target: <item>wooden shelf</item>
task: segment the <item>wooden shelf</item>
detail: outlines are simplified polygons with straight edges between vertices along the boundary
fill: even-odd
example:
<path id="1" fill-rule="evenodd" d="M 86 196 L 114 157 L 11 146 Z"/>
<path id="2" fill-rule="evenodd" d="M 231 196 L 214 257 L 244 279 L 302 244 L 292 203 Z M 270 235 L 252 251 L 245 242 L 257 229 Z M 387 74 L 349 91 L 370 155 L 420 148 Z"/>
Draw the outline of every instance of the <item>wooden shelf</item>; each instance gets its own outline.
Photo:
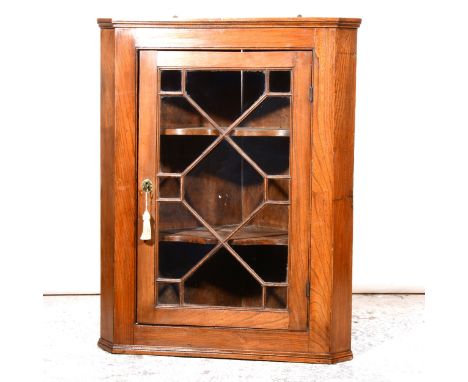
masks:
<path id="1" fill-rule="evenodd" d="M 265 137 L 290 137 L 290 129 L 274 128 L 253 128 L 243 127 L 241 128 L 234 128 L 230 136 L 242 136 Z M 198 127 L 176 128 L 164 128 L 164 126 L 161 130 L 161 135 L 182 135 L 217 136 L 219 135 L 219 131 L 213 127 Z"/>
<path id="2" fill-rule="evenodd" d="M 239 232 L 234 235 L 234 239 L 228 240 L 231 245 L 288 245 L 288 231 L 272 227 L 248 225 L 243 227 Z M 206 228 L 202 227 L 187 229 L 175 229 L 160 231 L 159 241 L 172 242 L 184 242 L 202 244 L 216 244 L 217 240 L 213 236 Z M 233 231 L 236 226 L 228 225 L 223 226 L 219 226 L 213 227 L 223 238 Z"/>

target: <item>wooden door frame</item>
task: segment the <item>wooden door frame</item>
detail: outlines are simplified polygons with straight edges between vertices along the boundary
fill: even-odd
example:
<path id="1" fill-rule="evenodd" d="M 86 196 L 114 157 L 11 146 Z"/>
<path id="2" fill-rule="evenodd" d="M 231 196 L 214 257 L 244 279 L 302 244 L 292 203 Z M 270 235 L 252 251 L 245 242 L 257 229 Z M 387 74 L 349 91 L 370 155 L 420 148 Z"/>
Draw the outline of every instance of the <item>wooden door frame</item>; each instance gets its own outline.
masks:
<path id="1" fill-rule="evenodd" d="M 147 177 L 156 185 L 159 131 L 158 110 L 158 68 L 163 67 L 193 69 L 239 70 L 246 69 L 288 69 L 292 71 L 291 96 L 292 131 L 290 143 L 291 191 L 291 208 L 289 221 L 290 231 L 288 265 L 288 310 L 284 311 L 265 309 L 217 307 L 159 306 L 155 305 L 158 232 L 154 232 L 154 239 L 150 241 L 138 241 L 137 254 L 137 322 L 141 324 L 164 325 L 178 325 L 303 330 L 307 328 L 307 305 L 306 286 L 308 281 L 309 263 L 309 249 L 307 243 L 310 236 L 310 225 L 304 214 L 310 209 L 308 196 L 310 192 L 309 164 L 310 152 L 310 124 L 311 104 L 308 99 L 309 89 L 312 79 L 312 52 L 296 51 L 266 52 L 220 52 L 200 51 L 196 52 L 143 50 L 139 55 L 139 124 L 138 185 Z M 140 189 L 138 193 L 138 232 L 141 232 L 141 216 L 145 208 L 144 196 Z M 149 203 L 151 216 L 156 217 L 158 213 L 156 202 Z"/>
<path id="2" fill-rule="evenodd" d="M 254 27 L 249 22 L 223 21 L 206 27 L 201 23 L 121 23 L 102 18 L 101 25 L 101 315 L 101 338 L 98 344 L 104 349 L 118 353 L 175 354 L 182 352 L 186 355 L 268 359 L 331 363 L 351 358 L 350 341 L 351 303 L 352 193 L 354 129 L 356 38 L 360 20 L 342 19 L 300 19 L 278 23 L 269 20 L 261 21 Z M 204 49 L 313 50 L 315 63 L 312 122 L 311 188 L 311 208 L 308 214 L 312 227 L 310 242 L 311 255 L 309 320 L 310 326 L 308 332 L 296 332 L 272 330 L 244 330 L 240 332 L 227 329 L 164 327 L 141 325 L 136 324 L 136 247 L 137 186 L 137 53 L 139 49 Z M 230 342 L 230 351 L 220 340 Z M 212 351 L 217 346 L 226 350 Z"/>

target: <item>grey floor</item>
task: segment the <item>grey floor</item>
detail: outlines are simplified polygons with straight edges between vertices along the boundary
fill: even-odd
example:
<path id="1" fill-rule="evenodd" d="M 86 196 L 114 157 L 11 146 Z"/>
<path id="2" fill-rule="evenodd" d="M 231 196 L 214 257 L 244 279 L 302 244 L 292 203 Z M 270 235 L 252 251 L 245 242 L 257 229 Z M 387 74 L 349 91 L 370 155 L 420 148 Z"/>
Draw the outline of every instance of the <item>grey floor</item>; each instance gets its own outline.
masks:
<path id="1" fill-rule="evenodd" d="M 253 381 L 393 381 L 418 381 L 422 376 L 424 309 L 424 295 L 353 295 L 353 344 L 354 360 L 336 365 L 319 365 L 256 361 L 221 360 L 217 359 L 119 355 L 113 355 L 99 349 L 96 344 L 99 336 L 99 296 L 44 296 L 44 313 L 43 376 L 45 381 Z"/>

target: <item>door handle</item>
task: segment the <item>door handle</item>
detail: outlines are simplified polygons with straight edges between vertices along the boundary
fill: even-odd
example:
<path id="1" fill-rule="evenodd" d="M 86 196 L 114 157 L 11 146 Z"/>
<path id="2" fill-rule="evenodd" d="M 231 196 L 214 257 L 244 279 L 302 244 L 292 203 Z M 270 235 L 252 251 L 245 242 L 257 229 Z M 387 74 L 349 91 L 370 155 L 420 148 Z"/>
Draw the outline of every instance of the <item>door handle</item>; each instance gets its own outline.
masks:
<path id="1" fill-rule="evenodd" d="M 140 238 L 142 241 L 151 240 L 151 216 L 148 209 L 148 195 L 152 193 L 153 187 L 153 182 L 149 179 L 144 179 L 142 182 L 142 189 L 145 194 L 145 210 L 142 217 L 143 221 L 143 229 Z"/>

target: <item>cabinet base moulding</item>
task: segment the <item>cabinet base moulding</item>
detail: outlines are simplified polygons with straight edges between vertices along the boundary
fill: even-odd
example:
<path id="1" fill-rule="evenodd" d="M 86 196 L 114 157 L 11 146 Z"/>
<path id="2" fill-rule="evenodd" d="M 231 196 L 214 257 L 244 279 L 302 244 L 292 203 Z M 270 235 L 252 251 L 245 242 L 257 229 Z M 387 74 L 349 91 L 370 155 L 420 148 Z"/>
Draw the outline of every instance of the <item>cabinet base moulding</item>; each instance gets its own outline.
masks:
<path id="1" fill-rule="evenodd" d="M 352 351 L 346 351 L 334 353 L 315 353 L 315 354 L 287 352 L 281 353 L 277 352 L 271 353 L 267 352 L 249 351 L 243 351 L 228 349 L 189 348 L 183 347 L 168 347 L 141 345 L 130 345 L 114 344 L 100 337 L 98 344 L 101 349 L 113 354 L 153 355 L 170 356 L 195 357 L 213 358 L 234 359 L 275 361 L 309 363 L 332 364 L 351 360 L 353 357 Z"/>

